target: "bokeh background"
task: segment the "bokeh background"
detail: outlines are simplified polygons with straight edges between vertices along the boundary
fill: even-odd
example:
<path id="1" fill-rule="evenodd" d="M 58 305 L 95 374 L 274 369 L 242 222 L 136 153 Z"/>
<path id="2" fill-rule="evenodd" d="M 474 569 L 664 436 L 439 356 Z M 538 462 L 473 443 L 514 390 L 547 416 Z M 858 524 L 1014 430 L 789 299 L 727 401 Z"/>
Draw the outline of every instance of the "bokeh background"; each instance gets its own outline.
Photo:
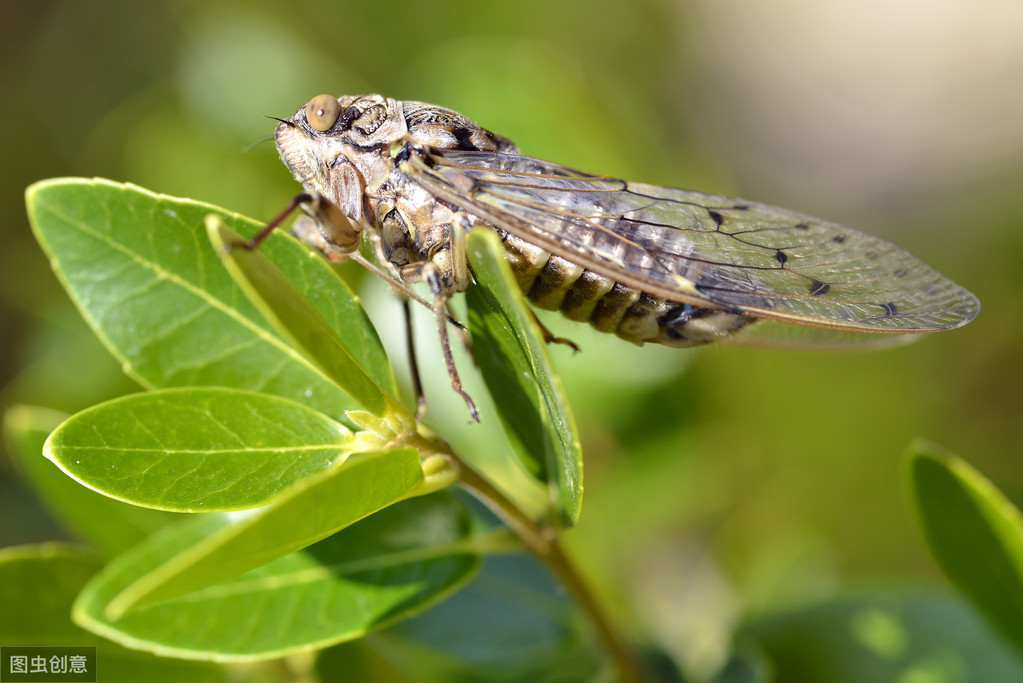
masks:
<path id="1" fill-rule="evenodd" d="M 695 667 L 716 660 L 736 620 L 865 585 L 944 584 L 924 545 L 905 497 L 904 450 L 922 436 L 965 457 L 1018 503 L 1023 503 L 1023 306 L 1023 5 L 1015 0 L 867 0 L 851 4 L 808 0 L 630 0 L 519 0 L 515 3 L 189 0 L 76 2 L 5 3 L 0 29 L 0 78 L 3 82 L 0 281 L 2 405 L 21 402 L 73 411 L 135 389 L 77 315 L 28 231 L 23 191 L 34 180 L 64 175 L 101 176 L 215 204 L 261 219 L 275 215 L 297 189 L 269 143 L 246 146 L 273 130 L 265 115 L 288 116 L 315 93 L 373 92 L 443 104 L 516 141 L 525 153 L 628 179 L 737 195 L 826 217 L 896 241 L 978 295 L 983 311 L 970 326 L 885 352 L 843 354 L 714 348 L 694 352 L 634 347 L 581 326 L 557 326 L 585 350 L 553 349 L 585 441 L 586 495 L 582 522 L 569 541 L 624 621 Z M 2 467 L 0 540 L 5 546 L 58 535 L 7 464 Z M 464 411 L 441 372 L 426 377 L 433 422 L 481 458 L 494 446 L 464 429 Z M 396 310 L 381 282 L 366 280 L 362 295 L 400 365 Z M 432 353 L 426 324 L 421 353 Z"/>

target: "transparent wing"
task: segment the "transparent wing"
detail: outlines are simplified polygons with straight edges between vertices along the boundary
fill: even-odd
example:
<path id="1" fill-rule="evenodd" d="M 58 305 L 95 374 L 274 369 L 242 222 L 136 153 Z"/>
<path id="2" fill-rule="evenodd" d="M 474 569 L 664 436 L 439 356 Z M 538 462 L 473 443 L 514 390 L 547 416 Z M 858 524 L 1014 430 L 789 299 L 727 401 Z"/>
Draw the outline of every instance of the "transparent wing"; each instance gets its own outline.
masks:
<path id="1" fill-rule="evenodd" d="M 538 159 L 497 153 L 445 150 L 425 158 L 413 156 L 403 167 L 410 177 L 438 196 L 492 225 L 589 269 L 644 292 L 701 307 L 724 309 L 755 317 L 852 332 L 916 333 L 957 327 L 970 321 L 979 311 L 978 299 L 899 247 L 885 240 L 841 225 L 772 206 L 722 196 L 635 183 L 585 173 Z"/>

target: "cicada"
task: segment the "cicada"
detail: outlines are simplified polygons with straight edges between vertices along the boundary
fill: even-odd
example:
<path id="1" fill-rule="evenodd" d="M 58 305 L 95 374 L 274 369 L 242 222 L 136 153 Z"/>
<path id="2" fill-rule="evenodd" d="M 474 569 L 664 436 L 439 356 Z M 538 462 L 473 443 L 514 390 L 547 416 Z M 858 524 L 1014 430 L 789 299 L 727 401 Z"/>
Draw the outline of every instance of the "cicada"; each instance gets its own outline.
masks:
<path id="1" fill-rule="evenodd" d="M 312 240 L 329 259 L 356 258 L 364 234 L 391 282 L 405 289 L 412 282 L 427 282 L 452 383 L 476 415 L 471 399 L 461 390 L 448 345 L 446 300 L 471 285 L 472 276 L 464 246 L 469 229 L 482 225 L 498 233 L 518 285 L 532 303 L 633 342 L 687 347 L 722 341 L 764 344 L 795 339 L 803 345 L 874 344 L 891 335 L 908 335 L 958 327 L 972 320 L 980 310 L 977 298 L 893 243 L 835 223 L 752 201 L 621 180 L 522 155 L 514 143 L 454 111 L 421 102 L 396 100 L 374 95 L 315 96 L 288 119 L 279 119 L 274 138 L 281 158 L 305 190 L 249 244 L 253 246 L 297 206 L 303 208 L 317 227 Z"/>

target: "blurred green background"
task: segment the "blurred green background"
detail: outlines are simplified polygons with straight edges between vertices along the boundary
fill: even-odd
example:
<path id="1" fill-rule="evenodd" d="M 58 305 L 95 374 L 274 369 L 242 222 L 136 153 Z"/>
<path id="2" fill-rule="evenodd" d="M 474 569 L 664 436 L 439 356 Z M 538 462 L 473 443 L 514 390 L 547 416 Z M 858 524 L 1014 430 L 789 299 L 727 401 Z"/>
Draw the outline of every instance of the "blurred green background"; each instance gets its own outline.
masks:
<path id="1" fill-rule="evenodd" d="M 78 317 L 30 234 L 24 211 L 23 189 L 35 180 L 64 175 L 102 176 L 217 204 L 261 220 L 276 214 L 297 188 L 269 143 L 245 147 L 274 128 L 263 115 L 288 116 L 314 94 L 371 92 L 446 105 L 515 140 L 526 154 L 628 179 L 742 196 L 829 218 L 896 241 L 978 295 L 983 311 L 970 326 L 881 353 L 835 354 L 718 348 L 694 351 L 642 348 L 544 317 L 585 350 L 575 357 L 565 348 L 553 349 L 585 441 L 586 493 L 582 522 L 569 540 L 625 619 L 683 660 L 713 661 L 735 620 L 867 583 L 943 583 L 924 546 L 905 498 L 902 453 L 911 439 L 924 436 L 964 456 L 1017 502 L 1023 502 L 1023 356 L 1020 293 L 1023 281 L 1023 4 L 998 0 L 970 3 L 881 0 L 844 4 L 799 0 L 692 0 L 458 2 L 194 1 L 80 3 L 7 3 L 0 31 L 5 165 L 0 190 L 0 291 L 3 404 L 29 403 L 73 411 L 135 389 Z M 53 536 L 56 532 L 5 463 L 1 476 L 4 546 Z M 463 429 L 464 409 L 440 372 L 426 377 L 433 421 L 459 431 L 467 448 L 487 448 Z M 403 362 L 396 309 L 383 284 L 368 279 L 362 294 L 398 365 Z M 424 324 L 421 355 L 431 358 L 429 326 Z"/>

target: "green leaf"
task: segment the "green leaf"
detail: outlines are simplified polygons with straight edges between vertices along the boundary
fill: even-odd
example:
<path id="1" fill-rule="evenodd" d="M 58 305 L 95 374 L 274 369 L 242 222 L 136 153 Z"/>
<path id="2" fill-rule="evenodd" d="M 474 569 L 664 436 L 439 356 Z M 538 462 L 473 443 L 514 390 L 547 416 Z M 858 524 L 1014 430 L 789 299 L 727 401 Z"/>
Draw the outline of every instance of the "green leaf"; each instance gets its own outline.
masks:
<path id="1" fill-rule="evenodd" d="M 710 683 L 771 683 L 774 679 L 770 662 L 761 650 L 751 647 L 746 647 L 729 654 L 729 658 L 715 675 Z"/>
<path id="2" fill-rule="evenodd" d="M 306 298 L 284 275 L 264 253 L 238 246 L 244 242 L 243 238 L 229 229 L 218 215 L 212 214 L 207 217 L 206 225 L 210 241 L 234 280 L 276 330 L 292 347 L 300 350 L 320 367 L 325 374 L 363 407 L 377 415 L 394 412 L 408 413 L 397 400 L 387 394 L 355 359 L 343 342 Z"/>
<path id="3" fill-rule="evenodd" d="M 46 645 L 61 646 L 82 644 L 79 639 L 85 634 L 70 622 L 70 605 L 80 588 L 103 566 L 100 558 L 60 543 L 47 543 L 33 546 L 17 546 L 0 550 L 0 629 L 0 641 L 5 645 Z M 91 641 L 96 639 L 91 636 L 86 636 Z"/>
<path id="4" fill-rule="evenodd" d="M 479 563 L 469 539 L 470 525 L 465 509 L 450 496 L 439 494 L 402 501 L 317 544 L 242 575 L 169 602 L 133 610 L 114 623 L 104 616 L 109 602 L 135 580 L 223 528 L 217 516 L 200 515 L 167 529 L 113 562 L 84 589 L 74 611 L 76 622 L 95 632 L 129 646 L 178 657 L 201 659 L 266 659 L 330 645 L 358 637 L 423 610 L 463 584 L 475 573 Z"/>
<path id="5" fill-rule="evenodd" d="M 59 427 L 46 442 L 44 454 L 73 478 L 92 489 L 116 499 L 150 508 L 180 512 L 236 510 L 261 506 L 282 489 L 337 462 L 351 442 L 351 433 L 343 425 L 316 411 L 292 401 L 274 396 L 223 388 L 187 388 L 148 392 L 115 399 L 78 413 Z"/>
<path id="6" fill-rule="evenodd" d="M 917 443 L 910 460 L 911 492 L 926 539 L 936 560 L 950 579 L 1010 641 L 1023 651 L 1023 520 L 1018 509 L 989 481 L 961 459 L 923 443 Z"/>
<path id="7" fill-rule="evenodd" d="M 604 654 L 595 643 L 588 625 L 562 588 L 532 556 L 521 554 L 487 557 L 480 573 L 463 590 L 429 611 L 360 642 L 347 643 L 321 653 L 316 662 L 321 680 L 414 680 L 420 683 L 444 683 L 448 681 L 583 681 L 598 680 Z"/>
<path id="8" fill-rule="evenodd" d="M 33 184 L 26 194 L 30 222 L 55 271 L 87 321 L 132 377 L 148 389 L 200 385 L 227 386 L 270 393 L 298 401 L 337 418 L 358 405 L 322 371 L 279 337 L 227 274 L 205 236 L 204 217 L 215 212 L 236 232 L 249 236 L 259 229 L 260 223 L 203 203 L 156 195 L 143 189 L 104 180 L 58 179 Z M 393 378 L 379 339 L 354 296 L 322 258 L 288 235 L 274 234 L 260 247 L 313 304 L 364 368 L 386 389 L 393 390 Z"/>
<path id="9" fill-rule="evenodd" d="M 74 625 L 71 620 L 71 608 L 76 595 L 100 567 L 99 558 L 62 544 L 48 543 L 0 549 L 0 638 L 0 642 L 8 646 L 82 646 L 97 647 L 98 669 L 102 672 L 99 679 L 105 682 L 168 681 L 186 681 L 200 683 L 224 680 L 224 673 L 221 667 L 206 663 L 180 661 L 129 651 Z"/>
<path id="10" fill-rule="evenodd" d="M 493 231 L 476 229 L 470 233 L 466 246 L 477 285 L 468 289 L 469 323 L 475 356 L 498 409 L 506 433 L 521 461 L 528 471 L 551 486 L 551 499 L 565 524 L 573 525 L 579 518 L 582 494 L 582 464 L 580 444 L 574 421 L 535 318 L 529 310 L 504 258 L 499 239 Z"/>
<path id="11" fill-rule="evenodd" d="M 742 628 L 737 639 L 741 643 L 752 642 L 773 665 L 774 677 L 770 680 L 839 683 L 861 683 L 868 681 L 1023 681 L 1023 662 L 1014 651 L 993 635 L 965 604 L 952 597 L 918 591 L 877 592 L 848 596 L 756 620 Z"/>
<path id="12" fill-rule="evenodd" d="M 175 514 L 142 508 L 117 501 L 83 487 L 64 473 L 52 462 L 43 456 L 44 443 L 51 432 L 67 419 L 67 414 L 43 408 L 15 405 L 4 414 L 4 431 L 10 454 L 48 508 L 64 526 L 108 555 L 113 555 L 137 543 L 157 529 L 178 518 Z"/>
<path id="13" fill-rule="evenodd" d="M 108 609 L 108 615 L 114 618 L 127 610 L 179 596 L 237 575 L 312 544 L 408 496 L 424 479 L 417 450 L 410 448 L 399 449 L 353 454 L 341 465 L 309 478 L 286 490 L 267 505 L 199 543 L 138 580 L 117 596 Z"/>

